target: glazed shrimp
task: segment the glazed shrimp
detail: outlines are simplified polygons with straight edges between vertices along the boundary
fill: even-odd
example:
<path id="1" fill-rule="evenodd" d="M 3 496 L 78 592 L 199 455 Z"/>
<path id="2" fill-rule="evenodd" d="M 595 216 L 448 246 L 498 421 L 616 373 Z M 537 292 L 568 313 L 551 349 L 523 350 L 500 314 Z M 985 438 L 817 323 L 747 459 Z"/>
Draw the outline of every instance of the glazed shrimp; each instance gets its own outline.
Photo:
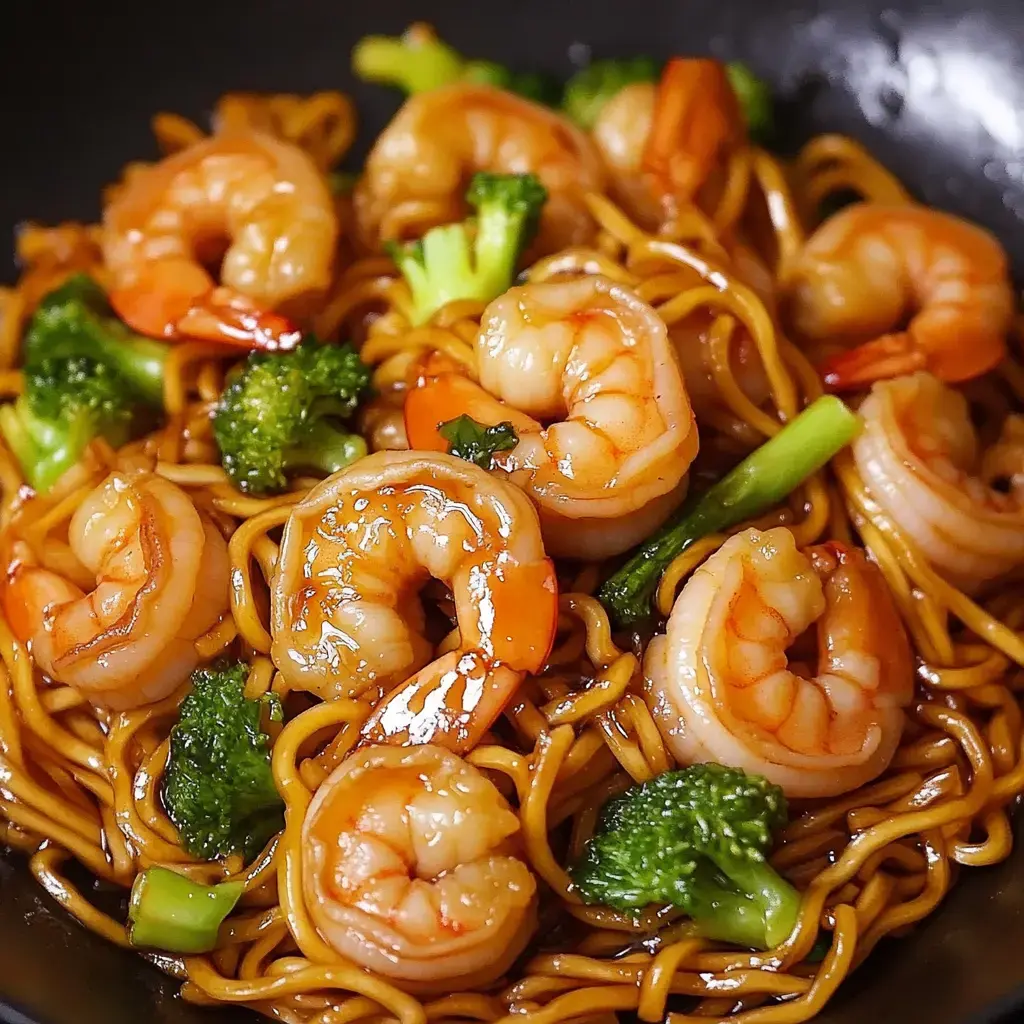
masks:
<path id="1" fill-rule="evenodd" d="M 935 568 L 969 591 L 1024 562 L 1024 446 L 1020 417 L 1011 416 L 1004 426 L 1004 438 L 982 456 L 965 397 L 927 373 L 877 383 L 859 409 L 865 427 L 853 446 L 855 465 L 872 496 L 897 526 L 903 530 Z M 990 485 L 997 479 L 1009 479 L 1010 493 L 1002 493 Z"/>
<path id="2" fill-rule="evenodd" d="M 637 222 L 650 229 L 656 229 L 663 219 L 663 210 L 644 173 L 643 159 L 654 118 L 656 87 L 652 82 L 635 82 L 624 87 L 603 105 L 594 123 L 591 134 L 611 178 L 613 194 Z"/>
<path id="3" fill-rule="evenodd" d="M 526 672 L 539 671 L 553 641 L 557 616 L 557 590 L 553 565 L 544 553 L 536 512 L 520 490 L 450 455 L 381 451 L 320 483 L 295 507 L 285 527 L 277 572 L 272 583 L 273 660 L 291 686 L 316 692 L 325 699 L 359 695 L 374 686 L 389 692 L 368 721 L 363 734 L 374 740 L 441 744 L 459 752 L 473 746 L 496 718 Z M 433 649 L 425 635 L 425 616 L 416 594 L 431 576 L 452 589 L 461 638 L 459 647 L 432 661 Z"/>
<path id="4" fill-rule="evenodd" d="M 548 193 L 533 251 L 547 253 L 591 241 L 596 229 L 583 199 L 586 192 L 604 190 L 604 175 L 599 157 L 588 137 L 560 115 L 510 93 L 481 85 L 455 84 L 410 97 L 376 141 L 354 195 L 357 222 L 361 238 L 368 248 L 394 236 L 414 219 L 418 233 L 431 225 L 459 220 L 463 215 L 463 194 L 467 180 L 477 171 L 537 174 Z"/>
<path id="5" fill-rule="evenodd" d="M 15 635 L 29 647 L 37 665 L 50 677 L 77 689 L 93 703 L 117 709 L 136 707 L 161 699 L 182 683 L 199 663 L 194 640 L 208 630 L 228 607 L 229 564 L 226 541 L 179 487 L 153 474 L 114 472 L 97 487 L 74 513 L 68 528 L 68 545 L 87 571 L 95 575 L 96 587 L 88 594 L 61 576 L 39 566 L 26 542 L 15 541 L 3 588 L 3 611 Z"/>
<path id="6" fill-rule="evenodd" d="M 511 841 L 519 829 L 519 819 L 496 788 L 480 771 L 441 747 L 427 745 L 408 748 L 369 746 L 352 753 L 317 790 L 303 824 L 303 888 L 306 905 L 319 932 L 339 954 L 380 975 L 422 984 L 460 978 L 460 985 L 487 983 L 501 975 L 523 949 L 536 927 L 536 881 Z"/>
<path id="7" fill-rule="evenodd" d="M 1005 252 L 990 233 L 950 215 L 923 207 L 861 203 L 848 207 L 827 220 L 809 240 L 795 264 L 791 314 L 800 333 L 815 341 L 839 338 L 864 343 L 826 360 L 820 368 L 827 385 L 836 390 L 858 388 L 877 380 L 926 369 L 948 383 L 968 380 L 993 368 L 1005 355 L 1014 302 Z M 898 329 L 902 320 L 909 315 L 905 329 Z"/>
<path id="8" fill-rule="evenodd" d="M 554 555 L 601 558 L 625 550 L 659 526 L 686 495 L 687 471 L 698 449 L 697 431 L 684 384 L 667 338 L 665 325 L 653 309 L 626 288 L 596 275 L 516 287 L 492 302 L 483 315 L 476 345 L 480 386 L 454 374 L 441 375 L 411 390 L 406 400 L 406 432 L 412 448 L 447 451 L 447 441 L 438 434 L 438 424 L 464 413 L 485 424 L 511 421 L 518 434 L 518 446 L 495 457 L 495 466 L 529 494 L 538 505 L 547 548 Z"/>
<path id="9" fill-rule="evenodd" d="M 692 576 L 677 599 L 667 625 L 667 634 L 651 642 L 645 661 L 652 709 L 667 743 L 681 764 L 713 760 L 764 775 L 794 797 L 827 797 L 855 789 L 880 774 L 893 758 L 904 727 L 903 709 L 913 696 L 913 659 L 903 627 L 879 570 L 858 550 L 833 542 L 798 552 L 792 533 L 782 527 L 760 532 L 752 528 L 727 540 Z M 787 648 L 815 623 L 819 647 L 818 674 L 787 661 Z"/>
<path id="10" fill-rule="evenodd" d="M 296 146 L 260 133 L 234 133 L 201 141 L 137 174 L 104 213 L 103 255 L 115 281 L 110 301 L 122 319 L 142 334 L 165 339 L 198 338 L 245 348 L 287 348 L 298 341 L 298 333 L 287 318 L 270 310 L 301 313 L 329 286 L 338 232 L 338 219 L 326 182 L 308 156 Z M 223 254 L 218 288 L 203 265 Z"/>

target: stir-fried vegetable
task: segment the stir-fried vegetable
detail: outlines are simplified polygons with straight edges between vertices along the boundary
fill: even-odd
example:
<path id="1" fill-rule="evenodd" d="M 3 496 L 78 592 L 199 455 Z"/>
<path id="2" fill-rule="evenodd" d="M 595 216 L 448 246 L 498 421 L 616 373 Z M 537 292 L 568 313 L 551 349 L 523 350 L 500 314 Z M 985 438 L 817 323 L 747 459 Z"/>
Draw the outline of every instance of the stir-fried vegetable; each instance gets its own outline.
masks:
<path id="1" fill-rule="evenodd" d="M 193 672 L 193 688 L 182 703 L 177 721 L 170 733 L 170 755 L 164 779 L 163 802 L 185 849 L 194 855 L 206 858 L 234 853 L 255 854 L 283 825 L 282 802 L 275 786 L 270 767 L 269 739 L 264 730 L 264 719 L 280 719 L 282 709 L 278 697 L 252 701 L 243 695 L 248 668 L 244 663 L 223 663 Z"/>
<path id="2" fill-rule="evenodd" d="M 678 517 L 641 546 L 635 555 L 603 584 L 598 596 L 618 625 L 625 626 L 639 623 L 651 616 L 651 595 L 661 574 L 673 560 L 699 538 L 729 528 L 771 509 L 854 439 L 860 427 L 860 419 L 835 396 L 823 396 L 815 402 L 693 502 L 688 503 Z"/>
<path id="3" fill-rule="evenodd" d="M 795 923 L 800 903 L 799 894 L 765 861 L 775 832 L 787 822 L 787 809 L 782 790 L 761 777 L 716 764 L 703 764 L 669 772 L 633 787 L 604 806 L 598 826 L 572 876 L 585 900 L 629 911 L 657 903 L 678 905 L 694 919 L 703 934 L 711 938 L 761 949 L 772 948 L 787 937 Z"/>
<path id="4" fill-rule="evenodd" d="M 421 23 L 412 26 L 400 37 L 366 36 L 353 49 L 352 64 L 354 73 L 363 80 L 394 86 L 411 95 L 457 82 L 466 82 L 490 85 L 516 93 L 537 102 L 554 103 L 557 99 L 559 86 L 552 78 L 537 72 L 517 73 L 494 61 L 468 59 L 437 37 L 432 28 Z"/>
<path id="5" fill-rule="evenodd" d="M 88 444 L 100 436 L 116 447 L 126 443 L 139 428 L 151 422 L 162 397 L 166 345 L 136 336 L 112 315 L 104 292 L 90 277 L 77 274 L 44 298 L 32 318 L 24 343 L 24 392 L 15 402 L 0 408 L 0 432 L 17 459 L 31 487 L 45 493 L 70 468 L 78 462 Z"/>
<path id="6" fill-rule="evenodd" d="M 518 435 L 510 422 L 504 422 L 491 426 L 486 426 L 464 414 L 441 424 L 438 428 L 438 433 L 449 443 L 448 453 L 474 463 L 487 471 L 492 468 L 495 453 L 514 449 L 519 443 Z"/>
<path id="7" fill-rule="evenodd" d="M 253 353 L 224 391 L 214 417 L 214 435 L 221 452 L 223 465 L 234 485 L 246 493 L 263 494 L 284 491 L 292 474 L 306 470 L 329 476 L 367 453 L 365 439 L 344 427 L 369 387 L 370 371 L 350 346 L 322 345 L 309 337 L 290 353 Z"/>
<path id="8" fill-rule="evenodd" d="M 152 865 L 137 876 L 133 885 L 130 898 L 128 936 L 133 946 L 151 948 L 173 953 L 194 954 L 208 952 L 216 947 L 220 926 L 236 905 L 244 890 L 244 883 L 240 881 L 226 882 L 211 886 L 201 884 L 166 868 Z"/>
<path id="9" fill-rule="evenodd" d="M 477 215 L 462 223 L 438 226 L 427 232 L 422 239 L 410 243 L 389 245 L 389 251 L 409 285 L 413 297 L 415 323 L 425 322 L 443 305 L 458 299 L 475 299 L 486 303 L 506 291 L 512 284 L 520 255 L 533 237 L 548 193 L 533 174 L 511 175 L 480 172 L 472 178 L 465 198 Z"/>

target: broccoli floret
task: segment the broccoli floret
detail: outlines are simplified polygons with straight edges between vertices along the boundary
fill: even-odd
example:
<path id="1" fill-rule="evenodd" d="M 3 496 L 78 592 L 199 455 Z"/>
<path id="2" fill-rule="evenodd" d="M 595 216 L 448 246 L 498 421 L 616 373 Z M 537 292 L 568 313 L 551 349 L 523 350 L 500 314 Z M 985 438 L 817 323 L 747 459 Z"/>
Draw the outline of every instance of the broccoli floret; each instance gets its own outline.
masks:
<path id="1" fill-rule="evenodd" d="M 23 343 L 24 392 L 15 403 L 0 407 L 0 430 L 32 487 L 40 493 L 49 490 L 60 476 L 80 459 L 88 443 L 101 436 L 117 447 L 127 441 L 139 428 L 153 421 L 152 410 L 161 404 L 167 346 L 134 335 L 112 315 L 104 291 L 87 275 L 75 275 L 44 297 L 31 320 Z"/>
<path id="2" fill-rule="evenodd" d="M 518 259 L 535 234 L 547 191 L 533 174 L 512 175 L 481 172 L 472 177 L 466 200 L 476 211 L 475 217 L 461 223 L 434 227 L 416 242 L 389 245 L 388 249 L 409 285 L 413 297 L 415 323 L 423 323 L 448 302 L 461 299 L 474 299 L 487 302 L 509 289 L 515 275 Z"/>
<path id="3" fill-rule="evenodd" d="M 170 732 L 170 753 L 163 786 L 163 802 L 186 850 L 203 859 L 236 853 L 252 856 L 283 826 L 283 804 L 275 786 L 270 765 L 270 740 L 263 728 L 264 716 L 280 720 L 281 706 L 276 694 L 257 701 L 243 696 L 248 667 L 243 663 L 221 663 L 193 672 L 191 693 L 182 702 L 178 720 Z"/>
<path id="4" fill-rule="evenodd" d="M 595 61 L 575 74 L 566 84 L 562 100 L 562 108 L 568 117 L 583 129 L 588 130 L 593 127 L 604 105 L 626 86 L 638 82 L 654 82 L 658 79 L 659 65 L 651 58 L 642 56 L 633 58 L 615 58 Z"/>
<path id="5" fill-rule="evenodd" d="M 763 778 L 716 764 L 704 764 L 666 773 L 632 788 L 608 803 L 579 863 L 573 868 L 573 878 L 585 900 L 625 910 L 639 909 L 653 903 L 672 904 L 684 909 L 707 937 L 761 950 L 774 947 L 788 936 L 797 918 L 801 897 L 766 861 L 774 832 L 787 822 L 787 806 L 781 789 Z"/>
<path id="6" fill-rule="evenodd" d="M 537 102 L 552 104 L 557 100 L 559 88 L 557 81 L 549 76 L 538 73 L 516 73 L 494 61 L 468 59 L 437 37 L 431 26 L 420 23 L 411 26 L 401 37 L 369 36 L 362 39 L 353 50 L 352 63 L 354 73 L 362 80 L 398 87 L 410 95 L 458 82 L 470 82 L 489 85 L 516 93 Z"/>
<path id="7" fill-rule="evenodd" d="M 0 432 L 21 466 L 28 483 L 39 493 L 46 493 L 65 472 L 78 462 L 88 444 L 96 437 L 103 437 L 116 448 L 128 441 L 138 417 L 137 398 L 126 385 L 106 364 L 83 358 L 59 359 L 47 358 L 25 367 L 25 391 L 15 402 L 0 407 Z"/>
<path id="8" fill-rule="evenodd" d="M 24 343 L 24 360 L 27 366 L 44 358 L 62 359 L 85 358 L 105 364 L 132 387 L 144 401 L 157 405 L 162 402 L 164 367 L 169 349 L 166 344 L 136 335 L 114 316 L 105 293 L 93 279 L 82 273 L 71 277 L 60 287 L 45 296 L 32 318 Z"/>
<path id="9" fill-rule="evenodd" d="M 230 381 L 219 402 L 213 421 L 213 432 L 221 452 L 223 465 L 234 485 L 245 493 L 262 494 L 284 491 L 290 475 L 303 470 L 329 475 L 366 454 L 365 440 L 340 425 L 352 416 L 360 399 L 369 387 L 370 371 L 350 346 L 322 345 L 309 336 L 299 346 L 287 353 L 253 353 Z"/>
<path id="10" fill-rule="evenodd" d="M 164 867 L 151 866 L 136 877 L 130 896 L 128 935 L 132 945 L 176 953 L 195 954 L 210 951 L 216 947 L 220 926 L 239 900 L 244 890 L 244 883 L 240 881 L 226 882 L 211 886 L 201 884 Z"/>
<path id="11" fill-rule="evenodd" d="M 491 426 L 485 426 L 467 415 L 463 414 L 439 425 L 438 432 L 448 443 L 448 453 L 471 462 L 486 470 L 491 470 L 496 453 L 514 449 L 519 443 L 518 435 L 510 422 L 504 422 Z"/>
<path id="12" fill-rule="evenodd" d="M 771 88 L 766 82 L 755 75 L 745 63 L 734 61 L 725 64 L 725 71 L 743 111 L 750 137 L 761 143 L 769 142 L 774 133 L 774 106 Z"/>

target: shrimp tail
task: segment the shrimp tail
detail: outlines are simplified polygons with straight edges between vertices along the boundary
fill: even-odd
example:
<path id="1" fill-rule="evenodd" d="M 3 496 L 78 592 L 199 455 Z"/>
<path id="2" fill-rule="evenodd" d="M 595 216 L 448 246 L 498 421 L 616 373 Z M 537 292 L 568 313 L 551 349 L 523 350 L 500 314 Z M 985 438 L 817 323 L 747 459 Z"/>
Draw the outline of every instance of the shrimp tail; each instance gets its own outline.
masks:
<path id="1" fill-rule="evenodd" d="M 288 318 L 260 308 L 251 300 L 227 287 L 217 287 L 204 269 L 188 260 L 169 259 L 150 263 L 127 285 L 111 291 L 110 302 L 118 316 L 133 329 L 146 336 L 171 341 L 188 339 L 208 341 L 246 350 L 285 351 L 294 348 L 301 339 L 301 333 Z"/>
<path id="2" fill-rule="evenodd" d="M 955 358 L 947 358 L 944 353 L 932 353 L 917 341 L 911 331 L 887 334 L 831 357 L 819 364 L 819 371 L 826 387 L 833 391 L 845 391 L 859 389 L 876 381 L 907 375 L 927 369 L 949 383 L 970 380 L 994 368 L 1005 355 L 1005 346 L 964 344 L 958 349 Z"/>
<path id="3" fill-rule="evenodd" d="M 819 365 L 819 371 L 827 388 L 832 391 L 845 391 L 857 389 L 878 380 L 909 374 L 924 368 L 927 364 L 925 353 L 915 346 L 906 331 L 886 335 L 829 358 Z"/>

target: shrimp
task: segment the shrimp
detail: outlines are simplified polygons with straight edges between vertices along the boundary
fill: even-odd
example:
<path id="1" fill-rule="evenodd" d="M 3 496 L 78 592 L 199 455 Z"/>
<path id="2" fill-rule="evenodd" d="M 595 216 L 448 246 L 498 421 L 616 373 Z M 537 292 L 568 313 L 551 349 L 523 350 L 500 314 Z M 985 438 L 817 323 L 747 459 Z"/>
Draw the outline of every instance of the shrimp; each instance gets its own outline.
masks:
<path id="1" fill-rule="evenodd" d="M 834 542 L 798 551 L 792 533 L 781 527 L 762 532 L 752 528 L 731 538 L 696 571 L 677 598 L 664 635 L 652 641 L 644 663 L 652 709 L 667 744 L 681 764 L 713 760 L 764 775 L 794 797 L 828 797 L 857 788 L 880 774 L 891 763 L 904 727 L 904 708 L 913 696 L 913 660 L 906 634 L 880 572 L 859 550 Z M 787 648 L 816 622 L 819 652 L 817 677 L 803 666 L 787 663 Z"/>
<path id="2" fill-rule="evenodd" d="M 991 370 L 1005 356 L 1014 303 L 1005 251 L 989 233 L 956 217 L 923 207 L 861 203 L 845 208 L 825 222 L 808 241 L 795 263 L 791 313 L 801 334 L 815 341 L 838 339 L 864 342 L 825 361 L 820 368 L 826 383 L 834 390 L 856 389 L 877 380 L 925 369 L 947 382 L 961 382 Z M 894 330 L 908 313 L 910 318 L 904 330 Z"/>
<path id="3" fill-rule="evenodd" d="M 663 221 L 663 211 L 643 171 L 643 157 L 654 119 L 656 88 L 653 82 L 635 82 L 624 87 L 605 103 L 598 115 L 591 131 L 593 139 L 608 171 L 614 196 L 641 225 L 654 229 Z"/>
<path id="4" fill-rule="evenodd" d="M 969 591 L 1024 562 L 1024 478 L 1021 474 L 1024 442 L 1020 434 L 1021 417 L 1010 416 L 1004 425 L 1004 437 L 982 457 L 965 397 L 924 372 L 876 384 L 859 409 L 865 427 L 853 446 L 855 464 L 873 498 L 898 527 L 906 533 L 935 568 Z M 994 479 L 1009 478 L 1009 494 L 992 488 Z"/>
<path id="5" fill-rule="evenodd" d="M 476 171 L 537 174 L 548 191 L 533 252 L 548 253 L 591 241 L 597 231 L 584 201 L 585 193 L 604 191 L 605 178 L 600 159 L 590 139 L 559 114 L 502 90 L 480 85 L 454 84 L 411 97 L 376 141 L 354 195 L 357 224 L 364 244 L 372 248 L 395 235 L 395 227 L 416 218 L 424 228 L 422 210 L 429 207 L 431 224 L 457 221 L 463 214 L 463 193 L 467 179 Z"/>
<path id="6" fill-rule="evenodd" d="M 525 673 L 541 669 L 554 639 L 557 617 L 557 587 L 553 565 L 544 552 L 536 513 L 522 491 L 467 462 L 448 455 L 413 452 L 379 452 L 322 482 L 295 506 L 286 525 L 272 588 L 273 660 L 290 686 L 313 691 L 325 699 L 357 696 L 374 686 L 388 693 L 363 729 L 372 741 L 438 743 L 458 752 L 472 747 L 498 716 Z M 452 589 L 460 636 L 458 647 L 436 659 L 425 635 L 425 613 L 415 594 L 432 576 Z"/>
<path id="7" fill-rule="evenodd" d="M 307 811 L 302 830 L 304 900 L 315 925 L 336 952 L 376 974 L 422 985 L 460 978 L 460 986 L 485 984 L 504 974 L 536 929 L 537 882 L 526 864 L 517 857 L 513 838 L 521 826 L 518 817 L 492 783 L 480 771 L 446 749 L 430 745 L 410 747 L 366 746 L 351 754 L 319 787 Z"/>
<path id="8" fill-rule="evenodd" d="M 743 114 L 724 67 L 719 61 L 703 58 L 674 58 L 667 63 L 657 87 L 651 118 L 651 124 L 641 162 L 653 190 L 669 213 L 680 203 L 691 203 L 727 154 L 744 141 L 746 132 Z"/>
<path id="9" fill-rule="evenodd" d="M 89 494 L 73 515 L 68 528 L 69 548 L 96 580 L 96 588 L 87 594 L 68 579 L 39 566 L 25 541 L 14 541 L 3 587 L 3 611 L 14 634 L 29 647 L 37 665 L 51 678 L 75 688 L 95 704 L 116 709 L 137 707 L 163 698 L 184 682 L 200 661 L 193 641 L 211 628 L 228 607 L 229 563 L 226 542 L 210 521 L 197 510 L 188 495 L 174 484 L 148 472 L 113 472 Z"/>
<path id="10" fill-rule="evenodd" d="M 142 334 L 165 339 L 198 338 L 243 348 L 284 349 L 297 344 L 299 333 L 287 317 L 270 311 L 278 307 L 303 314 L 330 283 L 338 232 L 338 218 L 325 180 L 307 155 L 296 146 L 259 133 L 233 133 L 201 141 L 134 176 L 104 213 L 103 255 L 115 281 L 110 301 L 123 320 Z M 217 286 L 204 266 L 222 255 L 221 286 Z"/>
<path id="11" fill-rule="evenodd" d="M 516 287 L 494 300 L 484 313 L 476 343 L 480 387 L 455 374 L 441 374 L 409 392 L 406 401 L 406 432 L 412 448 L 447 451 L 447 443 L 437 430 L 439 424 L 464 412 L 481 423 L 511 422 L 518 435 L 517 447 L 494 456 L 494 465 L 536 501 L 548 551 L 560 556 L 600 558 L 624 551 L 660 525 L 685 497 L 688 468 L 698 449 L 697 431 L 687 392 L 667 338 L 665 325 L 654 310 L 629 290 L 598 275 Z"/>

